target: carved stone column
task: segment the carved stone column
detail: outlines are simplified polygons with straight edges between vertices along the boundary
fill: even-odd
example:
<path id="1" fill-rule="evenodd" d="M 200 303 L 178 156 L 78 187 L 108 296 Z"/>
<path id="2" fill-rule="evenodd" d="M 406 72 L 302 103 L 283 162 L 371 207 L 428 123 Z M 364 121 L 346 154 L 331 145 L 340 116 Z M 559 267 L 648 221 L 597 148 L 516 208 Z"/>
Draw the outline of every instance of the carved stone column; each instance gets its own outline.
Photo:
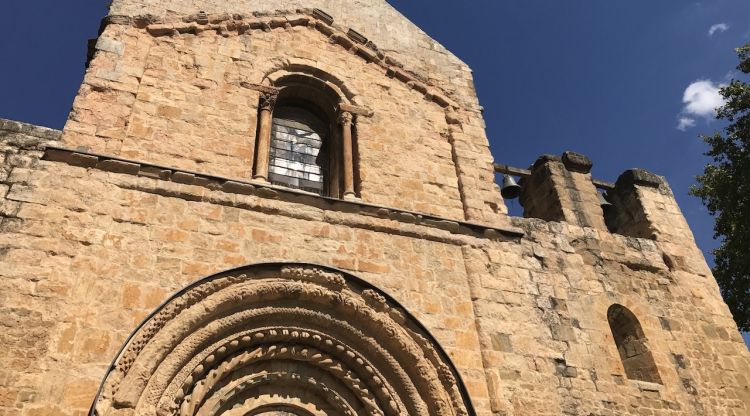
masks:
<path id="1" fill-rule="evenodd" d="M 258 140 L 255 172 L 254 179 L 259 180 L 268 181 L 268 175 L 270 152 L 272 117 L 273 110 L 278 96 L 278 92 L 262 92 L 260 99 Z"/>
<path id="2" fill-rule="evenodd" d="M 354 187 L 353 149 L 352 138 L 353 116 L 351 112 L 343 111 L 340 115 L 339 119 L 342 130 L 342 159 L 344 178 L 343 176 L 344 192 L 344 198 L 349 199 L 356 198 Z"/>

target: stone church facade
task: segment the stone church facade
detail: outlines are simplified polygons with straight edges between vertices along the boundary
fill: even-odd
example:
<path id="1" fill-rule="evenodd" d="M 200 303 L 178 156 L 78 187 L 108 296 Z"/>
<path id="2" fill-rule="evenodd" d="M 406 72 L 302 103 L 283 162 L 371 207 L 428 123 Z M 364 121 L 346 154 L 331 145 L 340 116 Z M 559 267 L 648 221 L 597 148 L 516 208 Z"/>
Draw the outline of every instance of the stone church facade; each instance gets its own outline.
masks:
<path id="1" fill-rule="evenodd" d="M 664 178 L 642 170 L 627 170 L 612 184 L 592 180 L 590 160 L 576 153 L 541 157 L 527 170 L 493 164 L 470 69 L 382 0 L 114 0 L 91 52 L 85 77 L 62 132 L 5 120 L 0 122 L 2 214 L 0 262 L 0 416 L 83 415 L 440 415 L 750 415 L 750 355 Z M 510 217 L 495 179 L 495 170 L 521 176 L 524 218 Z"/>

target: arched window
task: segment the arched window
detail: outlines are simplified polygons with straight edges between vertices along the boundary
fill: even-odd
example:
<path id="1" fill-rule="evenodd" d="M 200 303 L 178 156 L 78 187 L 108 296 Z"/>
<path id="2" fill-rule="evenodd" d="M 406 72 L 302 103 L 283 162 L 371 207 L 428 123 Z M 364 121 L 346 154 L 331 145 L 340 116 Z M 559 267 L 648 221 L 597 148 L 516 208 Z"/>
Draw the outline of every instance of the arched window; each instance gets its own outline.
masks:
<path id="1" fill-rule="evenodd" d="M 626 374 L 629 379 L 658 383 L 662 383 L 651 351 L 648 346 L 648 341 L 636 316 L 629 310 L 623 306 L 615 304 L 610 307 L 607 315 L 610 327 Z"/>
<path id="2" fill-rule="evenodd" d="M 340 96 L 325 83 L 313 77 L 302 75 L 290 75 L 276 81 L 275 86 L 262 93 L 260 105 L 254 179 L 336 198 L 356 198 L 354 178 L 353 126 L 354 116 Z"/>

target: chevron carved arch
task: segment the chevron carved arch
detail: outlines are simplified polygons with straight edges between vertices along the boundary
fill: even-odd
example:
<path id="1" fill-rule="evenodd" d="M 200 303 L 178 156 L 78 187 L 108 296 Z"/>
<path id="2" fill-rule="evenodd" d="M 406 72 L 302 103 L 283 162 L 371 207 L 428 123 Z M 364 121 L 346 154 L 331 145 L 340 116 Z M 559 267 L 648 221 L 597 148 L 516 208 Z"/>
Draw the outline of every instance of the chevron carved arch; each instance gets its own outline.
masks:
<path id="1" fill-rule="evenodd" d="M 263 264 L 235 269 L 196 282 L 173 297 L 148 318 L 130 338 L 115 361 L 103 384 L 92 410 L 100 416 L 149 415 L 209 416 L 220 415 L 261 415 L 278 410 L 297 415 L 442 415 L 465 415 L 474 414 L 457 371 L 435 340 L 415 319 L 390 297 L 357 278 L 337 270 L 306 264 Z"/>

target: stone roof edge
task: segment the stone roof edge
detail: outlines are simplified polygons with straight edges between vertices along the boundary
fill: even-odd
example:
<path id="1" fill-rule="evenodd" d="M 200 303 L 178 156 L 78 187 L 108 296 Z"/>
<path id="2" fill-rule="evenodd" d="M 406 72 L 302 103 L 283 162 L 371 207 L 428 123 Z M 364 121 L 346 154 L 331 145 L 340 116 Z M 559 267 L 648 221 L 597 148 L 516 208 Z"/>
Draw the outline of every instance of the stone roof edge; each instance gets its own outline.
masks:
<path id="1" fill-rule="evenodd" d="M 62 134 L 61 130 L 46 127 L 18 121 L 2 118 L 0 118 L 0 138 L 4 138 L 9 133 L 13 133 L 38 138 L 47 141 L 56 141 L 60 140 Z"/>
<path id="2" fill-rule="evenodd" d="M 105 18 L 100 29 L 100 34 L 109 24 L 128 25 L 145 30 L 153 36 L 169 36 L 184 33 L 197 33 L 210 30 L 221 34 L 232 31 L 243 33 L 247 30 L 259 29 L 266 31 L 277 28 L 290 28 L 296 26 L 306 26 L 317 30 L 338 45 L 368 62 L 375 64 L 385 70 L 385 75 L 397 79 L 439 105 L 443 108 L 457 110 L 461 108 L 455 95 L 429 81 L 428 77 L 416 71 L 406 69 L 402 63 L 379 49 L 374 43 L 352 28 L 346 28 L 334 23 L 333 18 L 319 9 L 298 9 L 293 11 L 280 11 L 275 13 L 231 14 L 196 14 L 166 19 L 152 15 L 135 16 L 117 15 L 110 15 Z"/>
<path id="3" fill-rule="evenodd" d="M 260 182 L 234 179 L 176 168 L 166 167 L 145 162 L 50 145 L 46 147 L 44 159 L 77 166 L 183 184 L 196 186 L 215 191 L 220 191 L 231 194 L 250 195 L 266 199 L 294 199 L 301 204 L 300 199 L 307 199 L 307 205 L 318 206 L 338 205 L 341 212 L 358 213 L 368 216 L 446 231 L 454 235 L 468 235 L 476 238 L 505 241 L 518 239 L 524 237 L 526 233 L 519 227 L 499 227 L 440 217 L 433 215 L 358 201 L 354 201 L 325 197 L 307 192 Z"/>
<path id="4" fill-rule="evenodd" d="M 426 37 L 432 41 L 438 46 L 445 52 L 454 58 L 468 69 L 473 72 L 470 66 L 461 58 L 454 53 L 440 42 L 434 38 L 428 33 L 406 16 L 402 13 L 396 7 L 391 4 L 391 0 L 385 0 L 384 3 L 395 13 L 399 15 L 403 19 L 411 24 L 412 26 Z"/>

